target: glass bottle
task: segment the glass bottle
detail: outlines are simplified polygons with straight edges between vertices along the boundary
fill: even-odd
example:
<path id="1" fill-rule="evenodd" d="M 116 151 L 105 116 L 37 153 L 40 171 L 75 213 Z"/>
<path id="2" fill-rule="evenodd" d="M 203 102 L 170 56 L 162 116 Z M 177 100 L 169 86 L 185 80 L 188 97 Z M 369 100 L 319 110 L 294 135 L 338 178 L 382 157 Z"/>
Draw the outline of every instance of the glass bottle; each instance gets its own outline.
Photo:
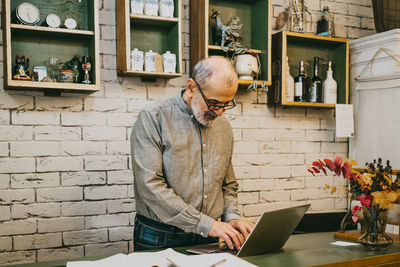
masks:
<path id="1" fill-rule="evenodd" d="M 326 80 L 323 83 L 322 87 L 323 93 L 324 103 L 331 104 L 336 104 L 337 102 L 337 83 L 334 79 L 333 76 L 332 65 L 332 61 L 329 61 L 328 65 L 327 76 Z"/>
<path id="2" fill-rule="evenodd" d="M 321 19 L 317 22 L 317 35 L 324 36 L 333 36 L 334 34 L 334 19 L 332 13 L 329 12 L 329 8 L 328 6 L 324 6 L 322 13 Z"/>
<path id="3" fill-rule="evenodd" d="M 294 79 L 291 75 L 290 72 L 289 59 L 290 58 L 286 57 L 286 101 L 289 102 L 293 102 L 294 100 Z"/>
<path id="4" fill-rule="evenodd" d="M 295 85 L 295 92 L 294 101 L 303 102 L 308 102 L 309 100 L 309 79 L 305 71 L 304 65 L 304 61 L 301 60 L 299 63 L 299 75 L 294 79 Z"/>
<path id="5" fill-rule="evenodd" d="M 311 80 L 310 97 L 310 102 L 316 103 L 317 102 L 321 103 L 322 101 L 322 81 L 319 76 L 319 60 L 322 59 L 318 57 L 314 57 L 314 75 Z"/>
<path id="6" fill-rule="evenodd" d="M 304 32 L 305 30 L 306 19 L 305 15 L 305 11 L 304 0 L 292 0 L 290 11 L 290 21 L 289 19 L 290 25 L 290 31 L 295 32 Z"/>

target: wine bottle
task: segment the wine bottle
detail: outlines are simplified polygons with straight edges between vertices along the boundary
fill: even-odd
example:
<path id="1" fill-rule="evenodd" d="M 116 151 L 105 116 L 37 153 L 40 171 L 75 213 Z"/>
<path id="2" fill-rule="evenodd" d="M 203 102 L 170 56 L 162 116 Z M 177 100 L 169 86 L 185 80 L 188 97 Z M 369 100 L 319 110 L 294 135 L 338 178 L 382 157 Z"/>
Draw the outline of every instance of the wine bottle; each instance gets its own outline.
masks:
<path id="1" fill-rule="evenodd" d="M 293 102 L 294 100 L 294 80 L 290 73 L 289 59 L 286 56 L 286 101 L 289 102 Z"/>
<path id="2" fill-rule="evenodd" d="M 326 80 L 323 83 L 322 87 L 323 89 L 324 103 L 332 104 L 336 104 L 337 102 L 337 82 L 334 80 L 333 75 L 332 67 L 332 63 L 330 60 L 328 64 L 327 76 Z"/>
<path id="3" fill-rule="evenodd" d="M 295 85 L 295 92 L 294 101 L 303 102 L 308 102 L 309 100 L 309 80 L 307 74 L 305 73 L 304 62 L 301 60 L 299 63 L 299 75 L 294 79 Z"/>
<path id="4" fill-rule="evenodd" d="M 318 57 L 314 57 L 314 75 L 311 81 L 312 81 L 310 91 L 310 102 L 316 103 L 317 102 L 321 103 L 322 101 L 322 81 L 319 76 L 319 60 L 322 59 Z"/>

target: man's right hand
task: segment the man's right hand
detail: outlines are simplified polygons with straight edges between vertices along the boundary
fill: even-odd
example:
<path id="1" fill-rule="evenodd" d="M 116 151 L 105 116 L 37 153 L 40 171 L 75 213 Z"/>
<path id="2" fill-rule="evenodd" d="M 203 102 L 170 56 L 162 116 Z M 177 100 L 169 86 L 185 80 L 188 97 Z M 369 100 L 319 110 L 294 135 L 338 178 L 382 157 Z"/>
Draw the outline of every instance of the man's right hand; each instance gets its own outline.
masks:
<path id="1" fill-rule="evenodd" d="M 234 228 L 228 223 L 216 221 L 212 224 L 212 226 L 209 232 L 209 236 L 222 238 L 226 243 L 230 249 L 234 249 L 234 244 L 236 248 L 236 249 L 240 249 L 244 242 L 244 239 L 242 235 Z"/>

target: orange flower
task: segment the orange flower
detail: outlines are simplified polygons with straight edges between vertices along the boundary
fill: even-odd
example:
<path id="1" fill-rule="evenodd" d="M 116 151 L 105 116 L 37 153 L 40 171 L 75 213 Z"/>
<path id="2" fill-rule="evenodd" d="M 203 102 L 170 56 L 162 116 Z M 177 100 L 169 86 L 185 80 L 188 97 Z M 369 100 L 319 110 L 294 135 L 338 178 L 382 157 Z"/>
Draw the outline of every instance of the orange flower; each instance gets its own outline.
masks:
<path id="1" fill-rule="evenodd" d="M 397 199 L 397 192 L 391 191 L 392 192 L 380 191 L 376 191 L 371 193 L 372 197 L 373 195 L 373 204 L 379 205 L 379 208 L 382 209 L 392 208 L 394 206 L 393 202 Z"/>
<path id="2" fill-rule="evenodd" d="M 373 174 L 368 173 L 364 173 L 360 176 L 359 177 L 357 181 L 359 185 L 360 184 L 362 191 L 365 191 L 370 190 L 373 183 L 373 182 L 372 178 Z"/>

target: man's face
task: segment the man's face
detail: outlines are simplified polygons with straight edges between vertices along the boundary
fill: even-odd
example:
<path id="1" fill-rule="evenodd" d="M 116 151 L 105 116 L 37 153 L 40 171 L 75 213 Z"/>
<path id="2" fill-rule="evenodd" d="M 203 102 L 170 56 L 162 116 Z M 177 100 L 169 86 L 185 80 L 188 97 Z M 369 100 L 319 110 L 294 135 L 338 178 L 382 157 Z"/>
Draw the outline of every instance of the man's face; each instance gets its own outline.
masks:
<path id="1" fill-rule="evenodd" d="M 234 87 L 230 88 L 226 88 L 226 85 L 222 84 L 216 84 L 217 87 L 208 89 L 205 93 L 197 82 L 193 79 L 198 90 L 195 93 L 192 100 L 192 109 L 194 116 L 198 122 L 205 126 L 209 126 L 214 121 L 216 117 L 221 116 L 226 109 L 231 109 L 236 105 L 233 98 L 236 91 Z M 207 97 L 207 93 L 213 97 L 211 98 Z"/>
<path id="2" fill-rule="evenodd" d="M 198 93 L 193 96 L 192 105 L 192 111 L 195 118 L 198 122 L 204 126 L 210 126 L 215 118 L 218 116 L 215 112 L 211 111 L 209 111 L 207 106 L 205 104 L 200 93 Z"/>

